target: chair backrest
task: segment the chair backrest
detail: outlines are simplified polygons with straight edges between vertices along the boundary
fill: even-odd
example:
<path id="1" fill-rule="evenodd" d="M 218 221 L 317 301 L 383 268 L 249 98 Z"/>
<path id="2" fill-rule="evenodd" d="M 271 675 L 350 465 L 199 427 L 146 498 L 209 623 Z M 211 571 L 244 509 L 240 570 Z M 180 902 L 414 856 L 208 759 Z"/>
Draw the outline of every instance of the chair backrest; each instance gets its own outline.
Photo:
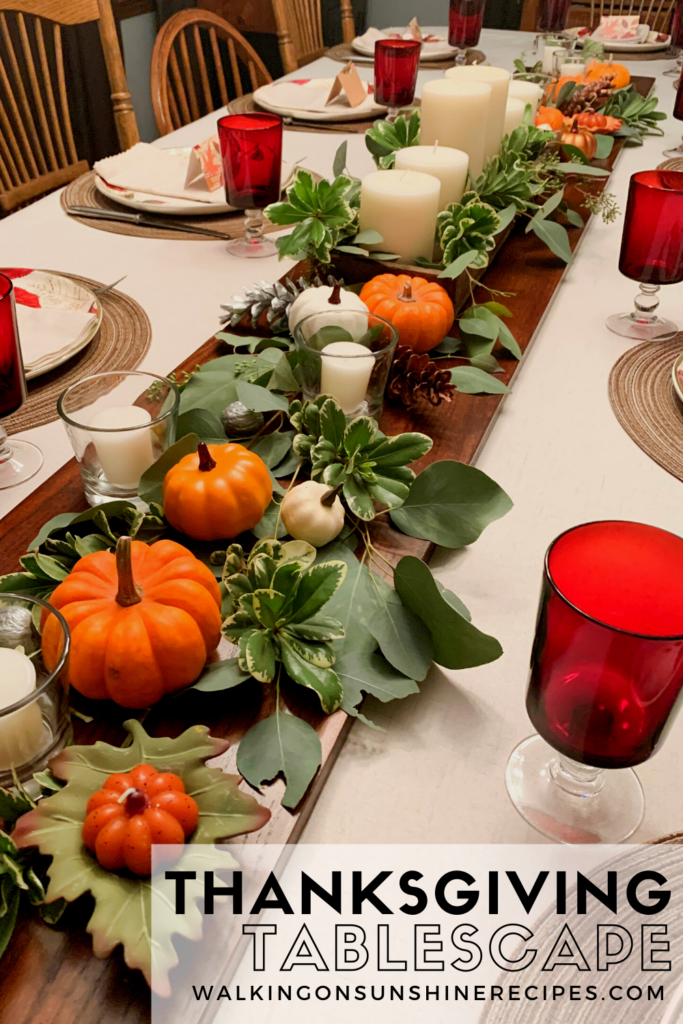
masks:
<path id="1" fill-rule="evenodd" d="M 296 71 L 300 67 L 323 55 L 325 48 L 323 40 L 321 8 L 320 0 L 272 0 L 277 28 L 279 48 L 285 73 Z M 343 38 L 345 42 L 349 42 L 355 37 L 355 30 L 352 0 L 340 0 L 340 9 Z"/>
<path id="2" fill-rule="evenodd" d="M 568 19 L 568 27 L 592 26 L 597 27 L 602 16 L 617 15 L 639 15 L 641 23 L 648 24 L 651 30 L 659 32 L 669 32 L 676 0 L 577 0 L 571 6 Z M 536 16 L 539 0 L 525 0 L 523 8 L 521 27 L 522 31 L 535 31 Z"/>
<path id="3" fill-rule="evenodd" d="M 78 160 L 74 142 L 65 77 L 61 27 L 97 21 L 110 83 L 112 104 L 121 149 L 128 149 L 140 139 L 128 89 L 110 0 L 0 0 L 0 211 L 8 212 L 23 203 L 69 182 L 88 170 L 87 162 Z"/>
<path id="4" fill-rule="evenodd" d="M 196 9 L 179 11 L 163 24 L 156 38 L 151 67 L 151 87 L 154 112 L 159 134 L 164 135 L 222 106 L 227 106 L 230 99 L 242 96 L 247 93 L 273 80 L 256 52 L 242 35 L 229 23 L 211 11 Z"/>

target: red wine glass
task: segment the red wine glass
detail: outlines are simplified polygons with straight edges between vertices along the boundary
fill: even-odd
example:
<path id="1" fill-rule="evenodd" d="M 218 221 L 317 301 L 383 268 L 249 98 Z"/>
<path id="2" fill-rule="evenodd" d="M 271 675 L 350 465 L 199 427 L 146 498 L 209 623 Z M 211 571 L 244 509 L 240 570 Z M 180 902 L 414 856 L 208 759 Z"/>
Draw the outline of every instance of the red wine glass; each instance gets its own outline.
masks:
<path id="1" fill-rule="evenodd" d="M 569 11 L 573 0 L 540 0 L 537 10 L 536 30 L 543 34 L 554 34 L 562 32 L 566 29 Z"/>
<path id="2" fill-rule="evenodd" d="M 527 821 L 544 834 L 565 843 L 622 842 L 636 830 L 644 813 L 642 787 L 632 768 L 653 756 L 678 705 L 683 683 L 683 538 L 652 526 L 620 520 L 585 523 L 560 535 L 547 551 L 527 697 L 527 712 L 538 734 L 524 741 L 513 753 L 507 768 L 507 789 L 516 808 Z"/>
<path id="3" fill-rule="evenodd" d="M 255 258 L 276 255 L 277 249 L 273 242 L 263 237 L 264 223 L 263 208 L 279 200 L 281 191 L 282 145 L 283 121 L 277 115 L 261 113 L 227 115 L 219 119 L 218 126 L 227 201 L 233 208 L 246 210 L 246 238 L 231 241 L 226 245 L 229 251 L 239 256 Z"/>
<path id="4" fill-rule="evenodd" d="M 455 57 L 456 65 L 465 65 L 467 58 L 467 50 L 478 45 L 483 21 L 486 0 L 450 0 L 449 17 L 449 45 L 457 49 Z"/>
<path id="5" fill-rule="evenodd" d="M 678 51 L 676 63 L 673 68 L 663 73 L 665 76 L 670 77 L 680 78 L 683 67 L 683 0 L 676 0 L 676 3 L 672 22 L 670 46 Z M 683 154 L 683 147 L 681 150 Z"/>
<path id="6" fill-rule="evenodd" d="M 622 240 L 619 267 L 622 274 L 640 283 L 640 292 L 635 299 L 635 310 L 630 313 L 616 314 L 608 318 L 607 327 L 615 333 L 636 341 L 668 341 L 678 333 L 678 327 L 671 321 L 657 316 L 656 311 L 659 304 L 658 292 L 661 285 L 683 282 L 683 172 L 655 170 L 638 172 L 631 177 Z"/>
<path id="7" fill-rule="evenodd" d="M 415 40 L 387 39 L 377 41 L 375 45 L 374 78 L 374 87 L 375 99 L 377 103 L 388 108 L 386 119 L 392 123 L 398 115 L 400 108 L 410 106 L 414 99 L 422 42 Z"/>
<path id="8" fill-rule="evenodd" d="M 27 396 L 25 379 L 17 325 L 13 285 L 10 278 L 0 273 L 0 419 L 14 413 L 22 406 Z M 28 480 L 36 474 L 43 464 L 42 452 L 32 443 L 14 438 L 10 439 L 0 423 L 0 489 L 10 488 Z"/>
<path id="9" fill-rule="evenodd" d="M 672 117 L 679 121 L 683 121 L 683 76 L 681 76 L 678 84 L 676 97 Z M 673 147 L 664 151 L 664 155 L 669 158 L 679 158 L 683 157 L 683 140 L 677 147 Z"/>

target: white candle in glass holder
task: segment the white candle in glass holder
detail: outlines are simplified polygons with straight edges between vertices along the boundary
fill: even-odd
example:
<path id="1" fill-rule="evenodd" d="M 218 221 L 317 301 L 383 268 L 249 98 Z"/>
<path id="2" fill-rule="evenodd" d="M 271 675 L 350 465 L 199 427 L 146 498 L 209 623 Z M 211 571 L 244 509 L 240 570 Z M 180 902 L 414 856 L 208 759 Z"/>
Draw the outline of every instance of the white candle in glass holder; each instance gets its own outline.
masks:
<path id="1" fill-rule="evenodd" d="M 551 74 L 553 71 L 553 64 L 555 52 L 563 56 L 569 53 L 568 49 L 564 47 L 559 47 L 554 44 L 544 46 L 542 70 L 546 74 Z"/>
<path id="2" fill-rule="evenodd" d="M 437 141 L 442 145 L 465 152 L 469 158 L 469 171 L 475 179 L 481 174 L 485 157 L 486 127 L 492 90 L 491 86 L 484 82 L 453 81 L 448 79 L 438 79 L 424 83 L 421 100 L 420 140 L 423 146 L 433 146 Z"/>
<path id="3" fill-rule="evenodd" d="M 39 754 L 43 745 L 44 724 L 38 703 L 34 702 L 6 715 L 0 714 L 0 770 L 8 771 L 13 765 L 18 768 Z M 36 672 L 33 663 L 21 650 L 0 647 L 0 712 L 26 697 L 36 689 Z"/>
<path id="4" fill-rule="evenodd" d="M 521 100 L 526 104 L 530 102 L 534 118 L 539 107 L 542 94 L 542 89 L 538 84 L 522 80 L 514 80 L 510 81 L 508 99 L 512 98 Z"/>
<path id="5" fill-rule="evenodd" d="M 365 398 L 375 361 L 374 356 L 358 343 L 343 341 L 330 343 L 321 352 L 322 367 L 321 378 L 321 394 L 328 394 L 336 398 L 345 413 L 351 413 L 358 409 Z"/>
<path id="6" fill-rule="evenodd" d="M 367 248 L 398 254 L 407 260 L 419 255 L 432 260 L 441 186 L 440 180 L 432 175 L 410 170 L 377 170 L 362 179 L 359 218 L 359 232 L 374 228 L 384 240 Z"/>
<path id="7" fill-rule="evenodd" d="M 499 152 L 501 142 L 504 131 L 505 113 L 511 77 L 511 73 L 505 69 L 481 65 L 465 65 L 451 68 L 445 72 L 446 79 L 457 82 L 480 83 L 488 84 L 491 88 L 491 94 L 486 124 L 486 132 L 484 150 L 484 159 L 488 160 Z"/>
<path id="8" fill-rule="evenodd" d="M 431 147 L 423 145 L 407 147 L 396 151 L 395 168 L 399 170 L 408 169 L 427 173 L 438 178 L 441 183 L 439 209 L 444 210 L 449 204 L 459 202 L 465 189 L 469 164 L 468 154 L 463 151 L 441 145 L 437 143 Z"/>
<path id="9" fill-rule="evenodd" d="M 152 433 L 150 428 L 144 426 L 151 423 L 151 416 L 148 411 L 137 406 L 107 408 L 93 416 L 89 423 L 89 427 L 98 428 L 91 434 L 104 475 L 110 484 L 127 488 L 135 488 L 144 472 L 154 463 L 155 459 L 152 444 Z M 138 427 L 142 429 L 126 429 Z"/>
<path id="10" fill-rule="evenodd" d="M 526 105 L 521 99 L 508 99 L 506 107 L 506 112 L 504 130 L 504 134 L 508 135 L 523 123 Z"/>
<path id="11" fill-rule="evenodd" d="M 584 61 L 575 60 L 567 63 L 563 63 L 560 68 L 560 77 L 570 77 L 575 78 L 583 75 L 586 70 L 586 65 Z"/>

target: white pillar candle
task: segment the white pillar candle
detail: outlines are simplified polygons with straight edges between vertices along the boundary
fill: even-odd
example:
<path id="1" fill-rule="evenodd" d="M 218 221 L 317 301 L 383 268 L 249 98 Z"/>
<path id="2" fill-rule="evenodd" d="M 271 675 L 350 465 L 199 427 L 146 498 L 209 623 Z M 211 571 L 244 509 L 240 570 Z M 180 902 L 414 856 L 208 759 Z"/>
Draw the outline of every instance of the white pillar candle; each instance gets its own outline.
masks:
<path id="1" fill-rule="evenodd" d="M 375 360 L 368 350 L 354 342 L 342 341 L 329 344 L 322 351 L 321 393 L 331 395 L 336 398 L 345 413 L 349 414 L 355 412 L 361 405 L 365 399 Z"/>
<path id="2" fill-rule="evenodd" d="M 378 170 L 369 174 L 362 180 L 359 218 L 359 232 L 375 228 L 384 240 L 367 248 L 399 254 L 402 258 L 411 259 L 419 255 L 432 260 L 441 186 L 439 179 L 429 174 L 408 170 L 394 170 Z"/>
<path id="3" fill-rule="evenodd" d="M 395 168 L 401 170 L 408 169 L 427 173 L 437 177 L 441 183 L 439 209 L 443 210 L 450 204 L 459 202 L 465 190 L 469 163 L 468 154 L 463 151 L 437 144 L 433 146 L 419 145 L 396 150 Z"/>
<path id="4" fill-rule="evenodd" d="M 522 100 L 513 98 L 508 100 L 506 107 L 506 111 L 504 129 L 504 134 L 509 135 L 518 127 L 523 123 L 526 105 Z"/>
<path id="5" fill-rule="evenodd" d="M 492 90 L 491 86 L 484 82 L 453 81 L 448 79 L 427 81 L 422 89 L 420 140 L 422 145 L 433 146 L 438 140 L 440 144 L 465 152 L 469 158 L 469 169 L 473 178 L 477 178 L 482 172 L 485 157 L 486 127 Z"/>
<path id="6" fill-rule="evenodd" d="M 511 77 L 511 73 L 505 69 L 478 65 L 468 65 L 451 68 L 445 74 L 447 79 L 457 82 L 474 82 L 487 84 L 492 88 L 486 125 L 486 134 L 484 152 L 484 159 L 488 160 L 499 152 L 501 142 L 504 131 L 505 113 Z"/>
<path id="7" fill-rule="evenodd" d="M 44 728 L 41 712 L 38 703 L 34 702 L 14 712 L 0 716 L 0 770 L 8 771 L 13 766 L 18 767 L 28 762 L 39 753 L 43 744 Z M 36 689 L 36 672 L 33 663 L 21 650 L 1 647 L 0 652 L 0 711 L 25 698 Z"/>
<path id="8" fill-rule="evenodd" d="M 148 424 L 152 421 L 149 411 L 136 406 L 107 408 L 94 415 L 88 426 L 99 429 L 93 431 L 92 438 L 104 475 L 110 484 L 131 489 L 137 486 L 142 475 L 155 461 L 152 444 L 152 434 Z M 125 429 L 138 427 L 142 429 Z"/>
<path id="9" fill-rule="evenodd" d="M 553 62 L 555 53 L 559 53 L 562 55 L 566 55 L 569 51 L 565 48 L 551 44 L 544 47 L 542 69 L 545 74 L 551 74 L 553 71 Z"/>
<path id="10" fill-rule="evenodd" d="M 509 88 L 509 98 L 522 100 L 525 104 L 531 103 L 534 118 L 539 107 L 542 94 L 542 88 L 536 83 L 513 79 L 510 83 Z"/>

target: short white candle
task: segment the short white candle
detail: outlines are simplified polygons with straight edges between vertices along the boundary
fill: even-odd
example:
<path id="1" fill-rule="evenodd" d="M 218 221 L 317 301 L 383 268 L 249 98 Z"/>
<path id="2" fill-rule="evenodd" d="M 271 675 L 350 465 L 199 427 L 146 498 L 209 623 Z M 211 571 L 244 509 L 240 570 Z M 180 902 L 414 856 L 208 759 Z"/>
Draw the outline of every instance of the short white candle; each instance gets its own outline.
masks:
<path id="1" fill-rule="evenodd" d="M 466 152 L 469 158 L 469 169 L 473 178 L 477 178 L 482 172 L 485 157 L 486 127 L 492 90 L 489 84 L 482 82 L 453 81 L 448 79 L 439 79 L 426 82 L 422 89 L 420 140 L 423 145 L 432 146 L 438 141 L 445 146 Z"/>
<path id="2" fill-rule="evenodd" d="M 322 362 L 321 393 L 331 395 L 336 398 L 345 413 L 349 414 L 357 410 L 365 399 L 375 360 L 373 355 L 363 346 L 353 342 L 342 341 L 329 344 L 322 351 L 321 356 Z"/>
<path id="3" fill-rule="evenodd" d="M 559 53 L 562 55 L 566 55 L 569 51 L 565 48 L 550 44 L 552 45 L 545 45 L 544 49 L 542 69 L 544 73 L 549 74 L 553 73 L 553 61 L 555 53 Z"/>
<path id="4" fill-rule="evenodd" d="M 526 105 L 521 99 L 508 99 L 506 110 L 504 132 L 507 136 L 523 123 Z"/>
<path id="5" fill-rule="evenodd" d="M 536 83 L 513 79 L 510 83 L 509 88 L 509 98 L 518 99 L 531 104 L 534 118 L 539 107 L 542 94 L 542 88 Z"/>
<path id="6" fill-rule="evenodd" d="M 28 762 L 39 753 L 43 744 L 44 728 L 41 712 L 38 703 L 34 702 L 14 712 L 0 716 L 0 770 L 9 770 L 13 766 L 18 767 Z M 21 650 L 0 647 L 0 711 L 23 699 L 36 689 L 36 671 L 32 662 Z"/>
<path id="7" fill-rule="evenodd" d="M 484 159 L 488 160 L 499 152 L 501 142 L 504 131 L 505 113 L 511 77 L 511 73 L 505 69 L 478 65 L 467 65 L 452 68 L 445 72 L 446 78 L 457 82 L 484 83 L 489 85 L 492 89 L 486 126 L 486 134 L 484 152 Z"/>
<path id="8" fill-rule="evenodd" d="M 428 173 L 438 178 L 441 183 L 439 209 L 443 210 L 450 204 L 459 202 L 465 189 L 469 164 L 468 154 L 463 151 L 437 144 L 433 146 L 422 145 L 403 148 L 396 151 L 395 168 L 401 170 L 408 169 Z"/>
<path id="9" fill-rule="evenodd" d="M 91 418 L 89 426 L 98 430 L 93 431 L 92 437 L 104 475 L 110 484 L 131 489 L 137 486 L 142 475 L 155 462 L 151 429 L 147 425 L 151 423 L 151 416 L 148 411 L 137 406 L 107 408 L 96 414 Z M 142 429 L 124 429 L 139 427 Z"/>
<path id="10" fill-rule="evenodd" d="M 568 63 L 563 63 L 560 68 L 560 77 L 567 77 L 576 78 L 583 75 L 586 70 L 586 66 L 584 62 L 580 61 L 575 61 Z"/>
<path id="11" fill-rule="evenodd" d="M 393 169 L 375 171 L 362 179 L 359 218 L 359 232 L 374 228 L 382 237 L 384 241 L 367 247 L 397 254 L 407 260 L 419 255 L 432 260 L 441 186 L 439 179 L 429 174 L 407 170 L 401 171 Z"/>

